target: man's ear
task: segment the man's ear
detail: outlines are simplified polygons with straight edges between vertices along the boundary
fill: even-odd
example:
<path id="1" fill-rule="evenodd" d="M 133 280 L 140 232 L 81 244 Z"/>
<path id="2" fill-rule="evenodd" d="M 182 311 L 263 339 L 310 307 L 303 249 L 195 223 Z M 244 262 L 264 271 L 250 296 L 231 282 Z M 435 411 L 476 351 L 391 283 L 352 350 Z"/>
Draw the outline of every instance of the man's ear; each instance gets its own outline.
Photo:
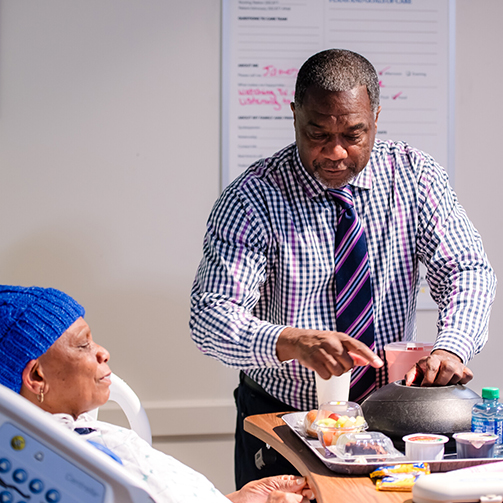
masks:
<path id="1" fill-rule="evenodd" d="M 33 394 L 38 395 L 41 389 L 44 389 L 45 385 L 45 381 L 41 367 L 38 359 L 34 359 L 29 361 L 25 367 L 22 374 L 22 381 L 25 388 Z"/>
<path id="2" fill-rule="evenodd" d="M 380 112 L 381 112 L 381 106 L 379 106 L 375 115 L 375 125 L 377 128 L 377 124 Z"/>

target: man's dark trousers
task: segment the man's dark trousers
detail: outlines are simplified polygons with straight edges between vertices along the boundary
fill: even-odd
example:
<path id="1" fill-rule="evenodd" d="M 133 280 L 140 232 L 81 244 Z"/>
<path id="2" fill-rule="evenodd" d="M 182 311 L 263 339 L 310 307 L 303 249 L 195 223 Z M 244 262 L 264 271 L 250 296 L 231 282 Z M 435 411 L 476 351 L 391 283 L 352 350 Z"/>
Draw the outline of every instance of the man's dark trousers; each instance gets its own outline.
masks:
<path id="1" fill-rule="evenodd" d="M 235 389 L 234 394 L 237 410 L 237 419 L 235 441 L 235 476 L 236 488 L 239 489 L 249 481 L 271 476 L 287 474 L 297 475 L 300 473 L 289 462 L 272 448 L 268 449 L 265 443 L 243 430 L 243 422 L 246 417 L 257 414 L 280 412 L 298 411 L 271 396 L 257 384 L 253 382 L 251 388 L 249 379 L 241 371 L 239 387 Z"/>

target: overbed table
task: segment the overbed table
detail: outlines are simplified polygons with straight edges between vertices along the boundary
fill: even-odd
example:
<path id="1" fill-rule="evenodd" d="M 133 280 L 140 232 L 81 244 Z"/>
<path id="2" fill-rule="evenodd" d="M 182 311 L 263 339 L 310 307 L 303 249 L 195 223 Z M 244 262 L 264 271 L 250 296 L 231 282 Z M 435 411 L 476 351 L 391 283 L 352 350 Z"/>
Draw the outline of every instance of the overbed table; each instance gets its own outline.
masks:
<path id="1" fill-rule="evenodd" d="M 317 503 L 369 502 L 384 503 L 412 503 L 412 492 L 387 492 L 377 491 L 369 476 L 352 476 L 337 474 L 327 468 L 300 438 L 285 424 L 281 418 L 284 413 L 272 413 L 252 416 L 246 418 L 244 424 L 245 431 L 257 437 L 268 444 L 292 463 L 302 475 L 307 476 L 310 485 L 316 495 Z"/>

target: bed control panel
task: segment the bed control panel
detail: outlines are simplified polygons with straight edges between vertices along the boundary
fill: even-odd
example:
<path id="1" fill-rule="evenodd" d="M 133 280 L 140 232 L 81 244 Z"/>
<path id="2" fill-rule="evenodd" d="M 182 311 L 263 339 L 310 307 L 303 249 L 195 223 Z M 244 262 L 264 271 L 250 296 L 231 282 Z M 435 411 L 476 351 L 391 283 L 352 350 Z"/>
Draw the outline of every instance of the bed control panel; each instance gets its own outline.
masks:
<path id="1" fill-rule="evenodd" d="M 26 432 L 11 423 L 7 422 L 0 426 L 0 503 L 42 502 L 47 503 L 78 503 L 82 502 L 99 503 L 104 502 L 105 486 L 79 468 L 42 444 Z"/>

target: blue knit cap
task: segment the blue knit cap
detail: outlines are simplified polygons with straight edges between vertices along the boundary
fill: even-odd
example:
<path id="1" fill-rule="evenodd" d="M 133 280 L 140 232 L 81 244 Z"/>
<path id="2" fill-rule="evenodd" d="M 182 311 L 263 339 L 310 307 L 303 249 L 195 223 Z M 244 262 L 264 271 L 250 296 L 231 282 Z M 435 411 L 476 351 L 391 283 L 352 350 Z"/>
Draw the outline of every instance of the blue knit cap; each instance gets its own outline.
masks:
<path id="1" fill-rule="evenodd" d="M 29 361 L 37 358 L 46 352 L 57 339 L 80 317 L 84 317 L 85 311 L 73 298 L 58 290 L 49 288 L 11 286 L 0 285 L 0 383 L 19 393 L 21 389 L 23 371 Z"/>

